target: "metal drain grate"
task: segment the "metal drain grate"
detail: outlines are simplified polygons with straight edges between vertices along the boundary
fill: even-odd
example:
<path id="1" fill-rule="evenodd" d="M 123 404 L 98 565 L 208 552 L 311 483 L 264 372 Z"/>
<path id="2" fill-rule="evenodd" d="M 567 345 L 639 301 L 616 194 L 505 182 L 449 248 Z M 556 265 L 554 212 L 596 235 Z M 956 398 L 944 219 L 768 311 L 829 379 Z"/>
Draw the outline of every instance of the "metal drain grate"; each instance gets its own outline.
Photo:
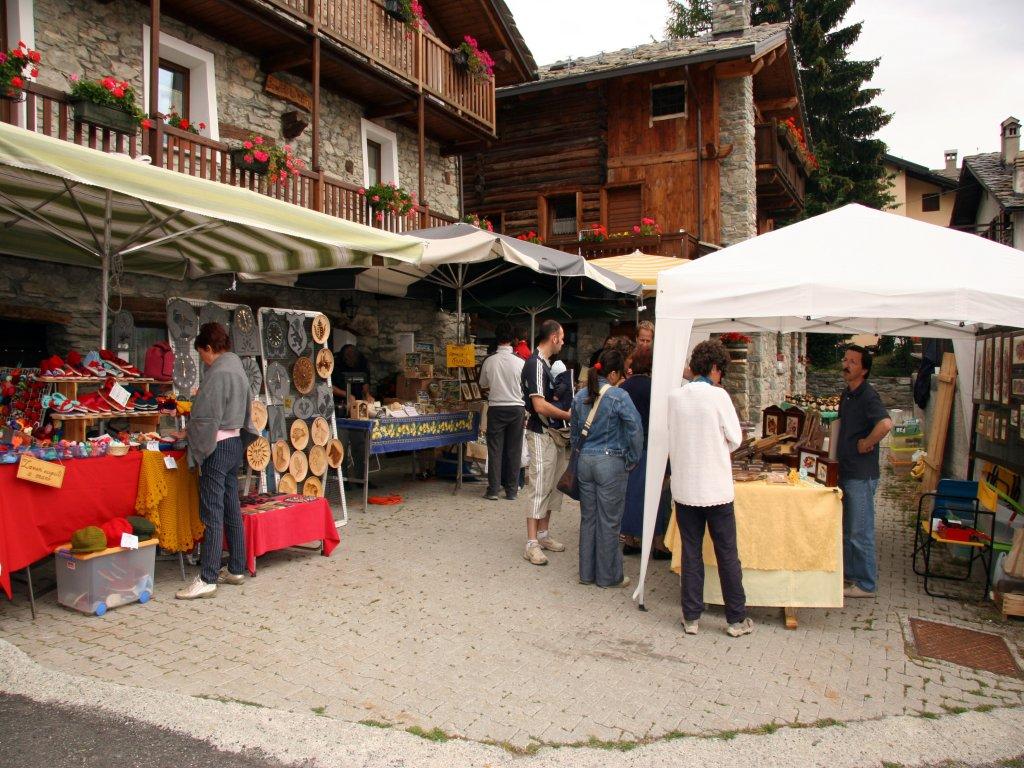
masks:
<path id="1" fill-rule="evenodd" d="M 998 635 L 971 630 L 951 625 L 911 618 L 910 623 L 916 648 L 919 655 L 997 674 L 1020 678 L 1022 672 L 1004 639 Z"/>

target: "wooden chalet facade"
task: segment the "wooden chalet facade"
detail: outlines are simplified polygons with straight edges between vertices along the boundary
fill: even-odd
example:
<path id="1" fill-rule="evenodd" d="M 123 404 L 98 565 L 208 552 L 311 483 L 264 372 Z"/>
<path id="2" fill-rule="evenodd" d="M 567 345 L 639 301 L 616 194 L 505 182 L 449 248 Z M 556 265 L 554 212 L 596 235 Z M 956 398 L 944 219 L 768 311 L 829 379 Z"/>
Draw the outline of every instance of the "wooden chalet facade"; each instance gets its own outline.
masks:
<path id="1" fill-rule="evenodd" d="M 250 187 L 301 206 L 363 223 L 375 223 L 357 189 L 375 180 L 394 181 L 418 196 L 417 217 L 378 224 L 394 231 L 446 223 L 459 217 L 457 168 L 452 148 L 462 143 L 496 137 L 495 88 L 533 80 L 536 66 L 503 0 L 423 0 L 424 23 L 412 26 L 396 18 L 392 0 L 0 0 L 0 42 L 4 51 L 24 39 L 44 57 L 39 80 L 28 84 L 24 103 L 0 102 L 0 120 L 101 150 L 150 155 L 154 165 L 228 184 Z M 129 82 L 140 96 L 145 113 L 167 112 L 166 89 L 182 91 L 177 109 L 186 119 L 209 126 L 198 134 L 156 121 L 152 129 L 129 135 L 74 122 L 68 99 L 66 77 L 73 73 L 92 80 L 111 75 Z M 232 167 L 228 153 L 254 133 L 278 144 L 290 141 L 306 166 L 297 180 L 276 187 Z M 494 76 L 473 76 L 455 63 L 451 50 L 470 34 L 495 58 Z"/>
<path id="2" fill-rule="evenodd" d="M 463 153 L 463 195 L 465 212 L 480 214 L 508 235 L 534 232 L 546 244 L 596 257 L 642 251 L 680 257 L 695 257 L 712 245 L 727 244 L 772 228 L 774 217 L 800 209 L 811 160 L 784 123 L 788 119 L 800 131 L 806 130 L 787 25 L 761 25 L 698 38 L 668 41 L 541 67 L 539 81 L 499 89 L 497 102 L 498 140 L 489 147 Z M 656 220 L 661 234 L 634 234 L 645 216 Z"/>

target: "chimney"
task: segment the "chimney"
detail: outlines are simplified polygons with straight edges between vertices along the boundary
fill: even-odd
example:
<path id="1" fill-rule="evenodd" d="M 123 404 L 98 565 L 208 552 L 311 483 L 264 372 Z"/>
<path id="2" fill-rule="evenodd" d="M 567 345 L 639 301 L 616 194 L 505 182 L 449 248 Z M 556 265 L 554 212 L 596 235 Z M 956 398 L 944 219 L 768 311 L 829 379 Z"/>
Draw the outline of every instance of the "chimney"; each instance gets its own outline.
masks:
<path id="1" fill-rule="evenodd" d="M 1024 195 L 1024 152 L 1018 152 L 1014 163 L 1012 187 L 1014 193 Z"/>
<path id="2" fill-rule="evenodd" d="M 944 156 L 945 160 L 945 171 L 957 171 L 957 166 L 958 150 L 954 149 L 945 150 Z"/>
<path id="3" fill-rule="evenodd" d="M 751 0 L 712 0 L 713 5 L 712 16 L 712 33 L 714 37 L 739 34 L 750 25 L 751 13 Z"/>
<path id="4" fill-rule="evenodd" d="M 1001 123 L 1001 159 L 1003 164 L 1010 167 L 1014 162 L 1020 149 L 1020 130 L 1021 124 L 1016 118 L 1011 116 Z"/>

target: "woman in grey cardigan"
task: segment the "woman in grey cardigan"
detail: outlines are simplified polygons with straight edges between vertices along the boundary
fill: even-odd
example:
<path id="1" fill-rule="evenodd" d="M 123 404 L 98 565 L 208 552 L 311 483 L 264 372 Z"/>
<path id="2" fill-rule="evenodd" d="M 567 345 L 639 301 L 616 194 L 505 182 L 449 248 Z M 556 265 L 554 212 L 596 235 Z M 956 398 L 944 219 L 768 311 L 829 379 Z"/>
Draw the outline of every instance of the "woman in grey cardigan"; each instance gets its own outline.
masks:
<path id="1" fill-rule="evenodd" d="M 194 345 L 205 367 L 202 383 L 194 399 L 186 434 L 188 441 L 188 458 L 191 466 L 199 466 L 200 517 L 205 527 L 201 556 L 201 572 L 190 585 L 176 593 L 178 599 L 212 598 L 219 583 L 237 585 L 244 582 L 245 544 L 237 478 L 246 444 L 257 435 L 251 420 L 251 403 L 248 381 L 239 357 L 230 351 L 230 336 L 223 325 L 213 322 L 202 325 Z M 230 559 L 226 567 L 220 568 L 223 539 L 226 531 Z"/>

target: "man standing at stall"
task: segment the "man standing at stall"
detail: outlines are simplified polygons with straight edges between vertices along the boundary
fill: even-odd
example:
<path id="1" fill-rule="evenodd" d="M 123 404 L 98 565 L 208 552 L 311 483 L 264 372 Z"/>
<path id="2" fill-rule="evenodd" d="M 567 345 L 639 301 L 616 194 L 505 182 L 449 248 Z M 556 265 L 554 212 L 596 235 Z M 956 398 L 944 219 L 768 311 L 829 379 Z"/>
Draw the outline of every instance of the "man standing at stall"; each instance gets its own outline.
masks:
<path id="1" fill-rule="evenodd" d="M 874 497 L 879 480 L 879 443 L 892 428 L 892 422 L 877 392 L 867 381 L 872 365 L 872 355 L 862 346 L 849 346 L 842 359 L 842 377 L 847 385 L 841 396 L 839 411 L 840 424 L 837 450 L 840 486 L 843 494 L 844 596 L 848 598 L 866 598 L 875 596 L 877 571 Z"/>
<path id="2" fill-rule="evenodd" d="M 522 384 L 523 360 L 513 353 L 514 332 L 511 323 L 503 320 L 496 325 L 497 352 L 483 361 L 479 378 L 479 386 L 488 390 L 487 429 L 488 473 L 488 487 L 484 498 L 497 501 L 499 484 L 504 486 L 506 498 L 512 500 L 517 499 L 518 481 L 521 462 L 524 419 L 524 405 Z"/>
<path id="3" fill-rule="evenodd" d="M 558 552 L 564 551 L 565 545 L 550 537 L 549 528 L 551 512 L 560 510 L 563 496 L 556 486 L 568 463 L 568 440 L 556 427 L 555 422 L 570 420 L 571 413 L 554 405 L 554 383 L 551 375 L 550 358 L 561 351 L 564 344 L 564 330 L 556 320 L 546 320 L 539 326 L 536 350 L 525 363 L 522 378 L 523 390 L 526 397 L 527 435 L 530 454 L 528 472 L 530 488 L 527 521 L 528 538 L 524 554 L 525 559 L 535 565 L 546 565 L 548 561 L 543 550 Z"/>

